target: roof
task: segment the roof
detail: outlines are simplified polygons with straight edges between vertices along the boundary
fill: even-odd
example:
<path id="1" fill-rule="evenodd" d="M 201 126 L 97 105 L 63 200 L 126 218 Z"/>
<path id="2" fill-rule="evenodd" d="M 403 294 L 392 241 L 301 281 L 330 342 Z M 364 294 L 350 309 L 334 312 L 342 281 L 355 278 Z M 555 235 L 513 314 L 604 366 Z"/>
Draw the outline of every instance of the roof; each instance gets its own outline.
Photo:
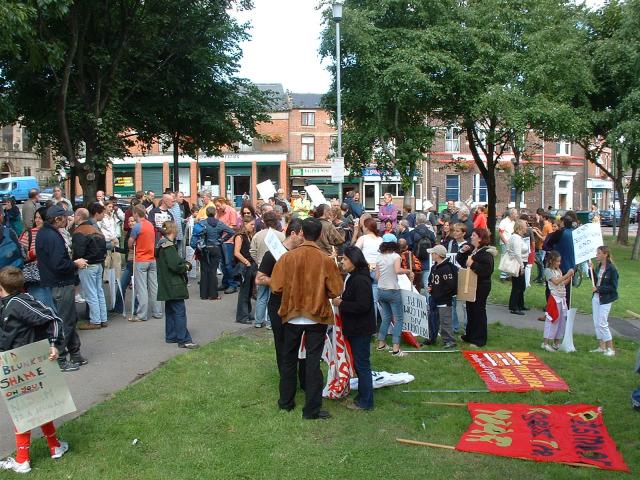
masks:
<path id="1" fill-rule="evenodd" d="M 323 94 L 311 93 L 290 93 L 289 95 L 291 103 L 291 108 L 322 108 L 321 103 L 322 98 Z"/>
<path id="2" fill-rule="evenodd" d="M 256 84 L 257 88 L 263 92 L 267 93 L 271 96 L 271 100 L 270 104 L 272 111 L 284 111 L 289 110 L 289 103 L 288 98 L 284 91 L 282 84 L 276 83 L 271 83 L 267 84 Z"/>

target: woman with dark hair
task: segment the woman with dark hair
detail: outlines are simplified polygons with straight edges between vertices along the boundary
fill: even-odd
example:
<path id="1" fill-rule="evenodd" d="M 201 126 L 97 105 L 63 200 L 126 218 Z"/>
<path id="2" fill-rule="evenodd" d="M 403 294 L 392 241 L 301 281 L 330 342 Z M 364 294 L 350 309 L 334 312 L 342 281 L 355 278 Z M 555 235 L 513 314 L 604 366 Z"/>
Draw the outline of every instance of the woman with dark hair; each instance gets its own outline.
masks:
<path id="1" fill-rule="evenodd" d="M 46 207 L 41 207 L 35 211 L 33 224 L 33 228 L 24 230 L 19 239 L 20 244 L 26 253 L 25 263 L 23 269 L 26 291 L 36 299 L 47 305 L 52 305 L 53 301 L 50 289 L 40 286 L 40 279 L 36 256 L 35 245 L 36 237 L 46 218 Z"/>
<path id="2" fill-rule="evenodd" d="M 598 264 L 594 271 L 595 285 L 592 290 L 593 291 L 592 302 L 592 314 L 597 340 L 600 342 L 598 348 L 590 351 L 594 353 L 602 353 L 606 356 L 615 356 L 615 351 L 613 347 L 612 337 L 608 322 L 608 318 L 613 302 L 618 299 L 618 273 L 612 261 L 611 253 L 609 247 L 605 246 L 601 246 L 597 248 L 596 257 Z"/>
<path id="3" fill-rule="evenodd" d="M 348 273 L 345 283 L 344 291 L 341 297 L 332 300 L 332 304 L 339 308 L 342 317 L 344 333 L 350 344 L 353 356 L 355 370 L 358 377 L 358 393 L 348 408 L 356 410 L 370 410 L 374 407 L 370 353 L 371 335 L 375 333 L 376 317 L 373 303 L 372 282 L 369 272 L 369 266 L 361 250 L 354 246 L 350 246 L 345 249 L 342 261 L 343 270 Z"/>
<path id="4" fill-rule="evenodd" d="M 472 252 L 459 253 L 456 258 L 457 263 L 471 269 L 477 276 L 476 302 L 466 302 L 467 314 L 466 334 L 461 336 L 461 340 L 479 348 L 487 344 L 487 325 L 486 302 L 491 289 L 491 277 L 494 267 L 494 258 L 497 254 L 497 250 L 490 243 L 489 230 L 475 228 L 471 236 L 471 243 L 474 248 Z"/>
<path id="5" fill-rule="evenodd" d="M 18 237 L 22 234 L 24 230 L 24 226 L 19 208 L 17 207 L 15 199 L 12 196 L 4 200 L 4 217 L 3 221 L 4 225 L 8 227 L 13 230 Z"/>
<path id="6" fill-rule="evenodd" d="M 234 274 L 238 271 L 241 278 L 240 289 L 238 293 L 236 316 L 236 322 L 248 324 L 254 322 L 255 318 L 251 314 L 251 297 L 253 285 L 257 271 L 257 267 L 255 261 L 251 256 L 250 249 L 251 240 L 255 232 L 255 219 L 250 216 L 243 216 L 243 224 L 239 231 L 234 237 L 234 253 L 235 261 Z"/>
<path id="7" fill-rule="evenodd" d="M 392 356 L 405 356 L 400 349 L 400 339 L 402 330 L 403 316 L 402 299 L 398 279 L 398 274 L 406 274 L 413 282 L 413 272 L 409 269 L 402 269 L 401 264 L 401 258 L 398 252 L 398 246 L 395 241 L 382 242 L 379 249 L 380 253 L 376 266 L 376 276 L 378 284 L 378 301 L 381 310 L 382 320 L 378 335 L 378 351 L 387 350 L 386 338 L 392 317 L 396 317 L 392 332 Z"/>
<path id="8" fill-rule="evenodd" d="M 241 208 L 240 213 L 240 215 L 243 219 L 247 214 L 255 219 L 256 217 L 256 213 L 254 208 L 250 203 L 246 202 L 244 202 Z"/>

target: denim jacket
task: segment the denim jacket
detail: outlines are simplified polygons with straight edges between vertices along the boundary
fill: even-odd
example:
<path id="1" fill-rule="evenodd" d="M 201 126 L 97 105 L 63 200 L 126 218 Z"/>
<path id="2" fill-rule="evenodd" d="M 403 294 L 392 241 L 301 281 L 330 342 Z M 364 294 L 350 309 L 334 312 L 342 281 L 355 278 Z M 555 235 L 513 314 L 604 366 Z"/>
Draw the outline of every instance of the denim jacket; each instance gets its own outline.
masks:
<path id="1" fill-rule="evenodd" d="M 600 298 L 600 304 L 608 304 L 618 299 L 618 273 L 616 268 L 611 262 L 607 262 L 605 271 L 599 284 L 596 288 L 598 290 L 593 294 L 598 293 Z M 595 270 L 595 277 L 597 283 L 598 281 L 598 276 L 601 264 Z"/>

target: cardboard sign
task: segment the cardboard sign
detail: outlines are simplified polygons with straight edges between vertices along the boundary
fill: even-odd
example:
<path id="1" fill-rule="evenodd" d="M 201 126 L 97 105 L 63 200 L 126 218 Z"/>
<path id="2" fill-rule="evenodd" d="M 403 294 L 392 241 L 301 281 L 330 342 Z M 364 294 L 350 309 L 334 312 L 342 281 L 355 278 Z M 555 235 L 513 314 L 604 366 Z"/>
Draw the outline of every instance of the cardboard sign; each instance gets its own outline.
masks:
<path id="1" fill-rule="evenodd" d="M 18 433 L 24 433 L 62 416 L 75 411 L 76 408 L 57 361 L 49 361 L 49 343 L 47 339 L 18 348 L 0 353 L 0 391 Z"/>
<path id="2" fill-rule="evenodd" d="M 265 238 L 265 244 L 277 262 L 283 254 L 287 252 L 286 248 L 283 245 L 280 240 L 275 234 L 273 229 L 269 228 L 269 230 Z"/>
<path id="3" fill-rule="evenodd" d="M 569 387 L 558 375 L 535 355 L 529 352 L 464 351 L 463 355 L 472 365 L 484 381 L 491 392 L 525 392 L 533 390 L 544 391 L 568 391 Z"/>
<path id="4" fill-rule="evenodd" d="M 256 187 L 262 200 L 266 201 L 270 198 L 276 196 L 276 190 L 274 185 L 271 180 L 267 180 L 256 185 Z"/>
<path id="5" fill-rule="evenodd" d="M 322 193 L 316 185 L 309 185 L 304 187 L 304 188 L 308 195 L 314 207 L 316 207 L 322 204 L 329 204 Z"/>
<path id="6" fill-rule="evenodd" d="M 460 268 L 458 274 L 457 301 L 462 302 L 460 301 L 476 302 L 477 280 L 477 274 L 468 268 Z"/>
<path id="7" fill-rule="evenodd" d="M 630 471 L 604 425 L 601 407 L 585 404 L 556 406 L 545 405 L 468 403 L 468 408 L 472 417 L 472 423 L 456 446 L 456 450 L 547 462 L 578 463 L 592 465 L 600 469 Z"/>
<path id="8" fill-rule="evenodd" d="M 599 223 L 587 223 L 572 231 L 572 235 L 575 261 L 576 266 L 577 265 L 595 257 L 596 255 L 597 248 L 604 245 L 601 228 Z"/>
<path id="9" fill-rule="evenodd" d="M 405 290 L 401 290 L 403 306 L 403 326 L 402 330 L 410 332 L 415 336 L 426 338 L 430 337 L 429 336 L 428 307 L 426 297 L 414 291 Z"/>

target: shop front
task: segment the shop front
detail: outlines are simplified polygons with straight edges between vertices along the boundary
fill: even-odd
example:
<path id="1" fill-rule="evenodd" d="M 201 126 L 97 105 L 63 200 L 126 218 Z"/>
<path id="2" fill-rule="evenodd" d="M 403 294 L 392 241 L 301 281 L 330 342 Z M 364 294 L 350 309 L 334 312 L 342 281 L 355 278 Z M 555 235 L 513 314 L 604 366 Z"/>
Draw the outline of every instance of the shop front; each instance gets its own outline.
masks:
<path id="1" fill-rule="evenodd" d="M 606 210 L 610 208 L 612 202 L 611 201 L 612 196 L 611 193 L 614 187 L 612 181 L 603 179 L 593 178 L 589 178 L 587 181 L 587 188 L 589 191 L 589 196 L 591 204 L 595 204 L 599 210 Z"/>
<path id="2" fill-rule="evenodd" d="M 371 212 L 378 212 L 382 202 L 382 198 L 386 193 L 390 193 L 393 198 L 394 204 L 401 208 L 404 201 L 405 191 L 398 175 L 387 176 L 381 175 L 380 171 L 374 168 L 366 168 L 362 170 L 363 184 L 363 190 L 362 194 L 365 210 Z M 415 201 L 415 210 L 422 210 L 422 185 L 418 176 L 414 176 L 410 192 L 412 201 Z"/>
<path id="3" fill-rule="evenodd" d="M 335 198 L 339 198 L 340 188 L 340 184 L 331 181 L 331 166 L 323 167 L 297 167 L 290 167 L 290 190 L 303 190 L 305 186 L 312 185 L 316 185 L 327 199 Z M 360 180 L 356 178 L 348 178 L 349 172 L 345 170 L 345 180 L 342 184 L 342 198 L 344 198 L 349 191 L 359 191 Z"/>

